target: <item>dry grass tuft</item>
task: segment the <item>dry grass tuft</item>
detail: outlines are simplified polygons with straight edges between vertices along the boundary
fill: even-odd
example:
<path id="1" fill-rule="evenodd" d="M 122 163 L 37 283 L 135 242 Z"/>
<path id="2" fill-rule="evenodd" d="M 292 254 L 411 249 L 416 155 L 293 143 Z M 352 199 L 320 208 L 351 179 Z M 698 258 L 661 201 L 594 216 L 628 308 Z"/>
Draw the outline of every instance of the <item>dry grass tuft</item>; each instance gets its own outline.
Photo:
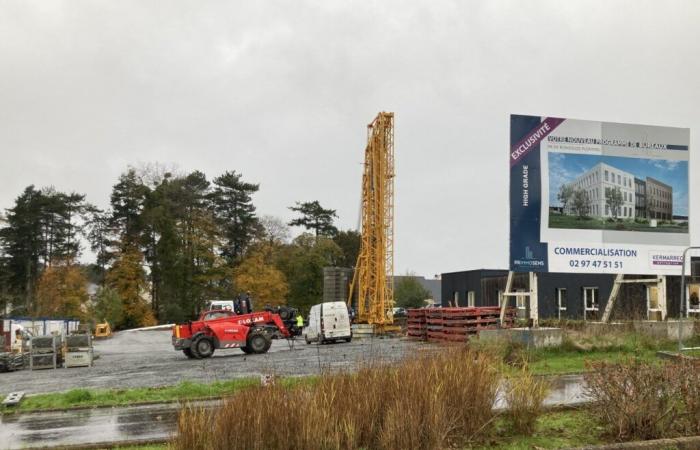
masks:
<path id="1" fill-rule="evenodd" d="M 598 363 L 590 365 L 595 370 L 585 375 L 588 393 L 597 404 L 594 410 L 602 423 L 606 425 L 610 434 L 620 440 L 653 439 L 697 434 L 700 429 L 700 365 L 696 362 L 686 361 L 664 364 L 647 364 L 634 359 L 623 363 L 614 364 Z"/>
<path id="2" fill-rule="evenodd" d="M 516 376 L 510 377 L 505 397 L 508 407 L 507 415 L 512 425 L 513 429 L 516 433 L 528 436 L 534 432 L 538 417 L 543 413 L 543 403 L 549 391 L 549 386 L 546 380 L 541 377 L 534 376 L 525 365 Z"/>
<path id="3" fill-rule="evenodd" d="M 290 389 L 279 386 L 254 388 L 242 392 L 227 400 L 221 409 L 211 412 L 184 408 L 179 418 L 177 435 L 172 442 L 173 449 L 349 449 L 362 448 L 395 449 L 400 448 L 435 449 L 464 444 L 479 434 L 494 417 L 492 409 L 499 380 L 490 358 L 463 347 L 404 361 L 394 366 L 366 367 L 354 374 L 326 374 L 315 385 L 301 385 Z"/>

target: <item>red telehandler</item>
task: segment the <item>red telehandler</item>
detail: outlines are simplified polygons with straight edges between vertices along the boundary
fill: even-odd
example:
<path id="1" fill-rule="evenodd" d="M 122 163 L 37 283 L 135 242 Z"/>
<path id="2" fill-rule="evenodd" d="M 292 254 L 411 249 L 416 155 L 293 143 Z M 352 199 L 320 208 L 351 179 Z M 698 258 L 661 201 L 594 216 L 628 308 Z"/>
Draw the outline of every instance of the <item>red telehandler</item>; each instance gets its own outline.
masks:
<path id="1" fill-rule="evenodd" d="M 216 349 L 240 348 L 244 352 L 248 354 L 255 354 L 266 353 L 269 349 L 273 339 L 286 338 L 291 338 L 299 332 L 292 323 L 297 311 L 292 308 L 285 307 L 267 308 L 263 311 L 244 314 L 238 314 L 230 310 L 216 310 L 206 311 L 201 314 L 198 320 L 173 326 L 172 344 L 176 350 L 182 350 L 187 357 L 199 359 L 211 357 Z"/>

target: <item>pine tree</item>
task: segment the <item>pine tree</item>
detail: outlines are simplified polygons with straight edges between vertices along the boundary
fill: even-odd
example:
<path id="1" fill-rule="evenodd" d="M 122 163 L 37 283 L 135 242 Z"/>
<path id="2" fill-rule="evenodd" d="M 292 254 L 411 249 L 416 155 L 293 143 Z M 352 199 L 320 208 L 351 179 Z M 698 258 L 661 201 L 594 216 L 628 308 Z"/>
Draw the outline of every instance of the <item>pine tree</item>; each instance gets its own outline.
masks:
<path id="1" fill-rule="evenodd" d="M 338 232 L 337 228 L 333 225 L 334 218 L 337 218 L 336 210 L 328 209 L 324 209 L 317 200 L 312 202 L 296 202 L 296 206 L 290 207 L 290 210 L 300 213 L 301 217 L 295 219 L 289 222 L 289 226 L 301 226 L 308 230 L 312 230 L 316 236 L 335 236 Z"/>
<path id="2" fill-rule="evenodd" d="M 90 204 L 87 208 L 87 220 L 86 218 L 87 237 L 91 250 L 95 253 L 96 257 L 95 265 L 98 269 L 100 277 L 103 281 L 107 266 L 112 260 L 114 255 L 110 247 L 112 240 L 112 231 L 110 227 L 110 221 L 111 213 L 102 210 Z"/>
<path id="3" fill-rule="evenodd" d="M 118 183 L 113 186 L 111 197 L 112 217 L 111 215 L 110 225 L 117 235 L 119 240 L 115 244 L 120 243 L 124 245 L 140 244 L 143 237 L 144 228 L 142 214 L 146 200 L 151 190 L 141 182 L 134 169 L 130 169 L 120 176 Z"/>
<path id="4" fill-rule="evenodd" d="M 8 280 L 9 288 L 24 307 L 25 313 L 34 309 L 33 300 L 37 281 L 43 269 L 50 266 L 56 261 L 75 260 L 80 254 L 80 236 L 83 230 L 76 219 L 84 213 L 84 195 L 74 193 L 70 194 L 61 193 L 52 188 L 37 190 L 30 185 L 15 201 L 15 206 L 7 211 L 6 226 L 0 230 L 0 241 L 7 259 L 7 267 L 11 274 Z"/>
<path id="5" fill-rule="evenodd" d="M 147 251 L 147 258 L 150 268 L 154 306 L 160 320 L 181 321 L 193 316 L 202 308 L 206 300 L 218 297 L 230 283 L 230 271 L 216 252 L 221 245 L 221 230 L 214 217 L 210 200 L 210 185 L 203 173 L 194 172 L 184 177 L 166 178 L 152 192 L 144 210 L 146 228 L 153 231 L 152 251 Z"/>
<path id="6" fill-rule="evenodd" d="M 252 202 L 252 195 L 259 190 L 259 185 L 242 181 L 242 175 L 231 170 L 214 179 L 215 187 L 211 195 L 216 217 L 223 230 L 225 240 L 221 253 L 231 265 L 237 263 L 249 244 L 260 230 L 260 224 L 255 213 L 256 209 Z"/>

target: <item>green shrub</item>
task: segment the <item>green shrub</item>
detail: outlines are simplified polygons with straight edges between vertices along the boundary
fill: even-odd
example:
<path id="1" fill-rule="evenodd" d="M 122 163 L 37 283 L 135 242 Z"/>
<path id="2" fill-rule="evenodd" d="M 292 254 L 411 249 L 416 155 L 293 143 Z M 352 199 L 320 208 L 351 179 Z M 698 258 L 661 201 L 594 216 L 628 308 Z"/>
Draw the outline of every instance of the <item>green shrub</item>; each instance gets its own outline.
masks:
<path id="1" fill-rule="evenodd" d="M 65 401 L 69 404 L 75 404 L 88 402 L 94 398 L 92 392 L 86 389 L 74 389 L 65 393 Z"/>

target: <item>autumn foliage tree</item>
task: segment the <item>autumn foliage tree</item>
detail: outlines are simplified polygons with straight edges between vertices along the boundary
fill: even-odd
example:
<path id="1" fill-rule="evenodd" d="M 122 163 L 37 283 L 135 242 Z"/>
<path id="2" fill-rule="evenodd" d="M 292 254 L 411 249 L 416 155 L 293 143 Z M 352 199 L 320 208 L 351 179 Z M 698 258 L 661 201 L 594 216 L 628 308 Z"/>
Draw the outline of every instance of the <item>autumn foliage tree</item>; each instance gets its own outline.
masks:
<path id="1" fill-rule="evenodd" d="M 35 315 L 46 317 L 61 317 L 85 319 L 87 304 L 89 297 L 87 290 L 87 279 L 81 267 L 69 262 L 61 262 L 46 268 L 42 273 L 37 284 Z"/>
<path id="2" fill-rule="evenodd" d="M 249 254 L 234 271 L 234 287 L 240 292 L 245 292 L 250 291 L 254 299 L 254 304 L 258 309 L 265 305 L 276 306 L 286 304 L 286 298 L 289 291 L 285 275 L 272 264 L 271 262 L 267 261 L 265 250 L 256 250 L 249 252 Z"/>
<path id="3" fill-rule="evenodd" d="M 152 325 L 156 323 L 154 316 L 144 297 L 147 287 L 145 273 L 143 266 L 143 257 L 139 249 L 132 245 L 127 245 L 106 275 L 106 285 L 115 291 L 122 301 L 123 307 L 122 323 L 117 324 L 118 327 L 127 328 Z"/>

